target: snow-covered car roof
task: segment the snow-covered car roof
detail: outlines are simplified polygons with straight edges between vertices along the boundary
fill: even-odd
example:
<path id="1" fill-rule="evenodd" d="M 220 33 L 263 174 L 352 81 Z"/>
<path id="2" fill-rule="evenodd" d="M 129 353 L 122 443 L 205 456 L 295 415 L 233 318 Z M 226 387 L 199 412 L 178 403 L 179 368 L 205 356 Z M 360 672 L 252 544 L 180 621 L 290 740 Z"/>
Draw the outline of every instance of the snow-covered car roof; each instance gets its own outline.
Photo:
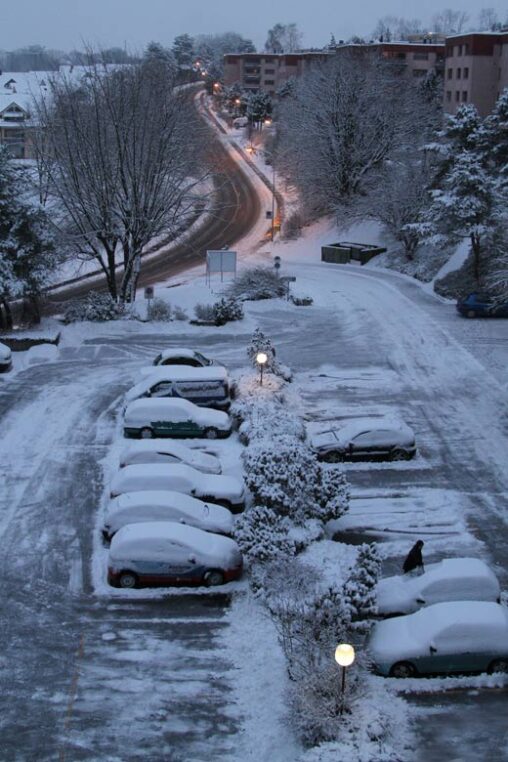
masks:
<path id="1" fill-rule="evenodd" d="M 170 421 L 175 414 L 185 414 L 188 420 L 195 420 L 198 424 L 225 427 L 230 425 L 229 417 L 225 412 L 200 407 L 189 401 L 181 398 L 169 398 L 143 398 L 134 400 L 128 404 L 125 413 L 125 422 L 132 421 L 133 423 L 136 419 L 165 420 Z"/>
<path id="2" fill-rule="evenodd" d="M 450 595 L 449 600 L 454 600 L 454 592 L 459 599 L 490 600 L 495 601 L 499 597 L 500 591 L 499 582 L 490 568 L 482 560 L 473 558 L 454 558 L 443 560 L 434 564 L 426 565 L 424 573 L 415 577 L 406 574 L 388 577 L 380 580 L 376 588 L 378 609 L 380 613 L 390 613 L 394 611 L 404 611 L 419 597 L 425 600 L 425 593 L 431 586 L 436 585 L 443 596 Z"/>
<path id="3" fill-rule="evenodd" d="M 389 431 L 394 433 L 400 435 L 401 441 L 408 439 L 414 441 L 414 433 L 411 428 L 401 421 L 389 418 L 367 418 L 351 419 L 342 425 L 336 426 L 326 431 L 313 435 L 311 439 L 314 446 L 348 442 L 361 434 L 376 431 Z"/>
<path id="4" fill-rule="evenodd" d="M 215 495 L 219 498 L 225 498 L 235 500 L 242 499 L 244 492 L 243 484 L 235 477 L 222 475 L 205 474 L 189 466 L 181 464 L 138 464 L 127 466 L 119 471 L 113 478 L 111 485 L 111 493 L 115 495 L 149 489 L 167 489 L 186 492 L 192 489 L 196 489 L 196 495 Z"/>
<path id="5" fill-rule="evenodd" d="M 220 531 L 228 534 L 232 533 L 234 523 L 232 514 L 226 507 L 210 502 L 206 502 L 182 493 L 168 490 L 148 490 L 131 493 L 125 493 L 110 501 L 105 518 L 105 526 L 117 530 L 122 526 L 129 523 L 139 523 L 143 521 L 180 521 L 212 531 Z"/>
<path id="6" fill-rule="evenodd" d="M 173 347 L 161 351 L 159 354 L 162 360 L 169 359 L 175 357 L 180 357 L 184 358 L 193 359 L 196 355 L 196 351 L 189 348 L 181 347 Z"/>
<path id="7" fill-rule="evenodd" d="M 171 522 L 144 522 L 135 524 L 130 524 L 120 529 L 112 539 L 109 553 L 112 559 L 147 560 L 159 560 L 175 550 L 175 544 L 186 547 L 190 553 L 194 552 L 204 555 L 214 555 L 228 557 L 234 552 L 238 552 L 238 546 L 232 539 L 219 535 L 209 533 L 194 527 Z"/>
<path id="8" fill-rule="evenodd" d="M 223 366 L 217 365 L 202 367 L 198 367 L 183 365 L 166 365 L 164 366 L 148 366 L 142 369 L 143 380 L 148 383 L 152 384 L 158 380 L 187 381 L 224 381 L 228 379 L 228 374 L 227 369 Z"/>
<path id="9" fill-rule="evenodd" d="M 468 642 L 474 641 L 474 647 L 478 647 L 478 639 L 486 648 L 498 645 L 506 647 L 508 640 L 508 609 L 496 603 L 480 601 L 454 601 L 434 604 L 409 615 L 392 618 L 378 623 L 374 626 L 369 642 L 369 649 L 374 660 L 401 660 L 428 652 L 429 645 L 441 634 L 445 636 L 448 629 L 455 640 L 460 637 L 467 651 Z"/>
<path id="10" fill-rule="evenodd" d="M 9 347 L 2 343 L 0 343 L 0 359 L 5 360 L 9 360 L 11 357 L 11 350 Z"/>
<path id="11" fill-rule="evenodd" d="M 158 453 L 163 456 L 172 456 L 180 460 L 184 463 L 205 472 L 221 474 L 221 464 L 219 459 L 215 456 L 209 453 L 203 452 L 196 448 L 191 448 L 172 440 L 149 439 L 132 442 L 124 448 L 121 453 L 119 459 L 120 465 L 127 465 L 136 462 L 136 458 L 145 458 L 156 457 Z"/>

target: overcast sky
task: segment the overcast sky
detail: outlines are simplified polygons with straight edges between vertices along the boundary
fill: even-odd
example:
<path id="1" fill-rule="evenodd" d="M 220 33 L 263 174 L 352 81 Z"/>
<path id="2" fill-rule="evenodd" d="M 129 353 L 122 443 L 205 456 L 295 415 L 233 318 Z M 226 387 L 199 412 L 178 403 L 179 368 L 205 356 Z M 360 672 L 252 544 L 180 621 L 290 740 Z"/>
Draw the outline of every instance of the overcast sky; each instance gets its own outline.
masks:
<path id="1" fill-rule="evenodd" d="M 504 20 L 507 3 L 490 0 L 482 4 L 466 0 L 460 2 L 429 0 L 425 3 L 403 0 L 385 0 L 384 4 L 375 0 L 359 0 L 341 3 L 336 0 L 235 0 L 9 0 L 1 0 L 0 25 L 0 49 L 8 50 L 36 43 L 47 47 L 67 50 L 80 47 L 82 40 L 104 46 L 125 46 L 137 50 L 153 39 L 169 46 L 176 35 L 186 32 L 192 35 L 232 30 L 251 38 L 259 48 L 263 46 L 267 29 L 277 22 L 296 22 L 303 32 L 305 46 L 322 46 L 328 42 L 332 32 L 339 41 L 355 34 L 368 37 L 379 17 L 389 14 L 421 19 L 426 24 L 443 6 L 468 11 L 473 24 L 481 7 L 494 7 Z"/>

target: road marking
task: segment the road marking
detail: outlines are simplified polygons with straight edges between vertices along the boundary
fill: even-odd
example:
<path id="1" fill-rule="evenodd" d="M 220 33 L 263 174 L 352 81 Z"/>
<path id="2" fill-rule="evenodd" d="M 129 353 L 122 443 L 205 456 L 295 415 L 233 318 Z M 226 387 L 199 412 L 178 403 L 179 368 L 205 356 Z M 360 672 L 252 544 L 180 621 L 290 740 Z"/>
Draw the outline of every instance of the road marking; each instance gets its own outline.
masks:
<path id="1" fill-rule="evenodd" d="M 76 668 L 72 679 L 65 721 L 64 724 L 64 732 L 67 733 L 70 727 L 77 693 L 80 674 L 79 670 L 81 661 L 84 654 L 84 633 L 82 633 L 80 637 L 79 646 L 76 655 Z M 66 750 L 65 745 L 61 749 L 59 755 L 59 762 L 65 762 L 66 756 Z"/>

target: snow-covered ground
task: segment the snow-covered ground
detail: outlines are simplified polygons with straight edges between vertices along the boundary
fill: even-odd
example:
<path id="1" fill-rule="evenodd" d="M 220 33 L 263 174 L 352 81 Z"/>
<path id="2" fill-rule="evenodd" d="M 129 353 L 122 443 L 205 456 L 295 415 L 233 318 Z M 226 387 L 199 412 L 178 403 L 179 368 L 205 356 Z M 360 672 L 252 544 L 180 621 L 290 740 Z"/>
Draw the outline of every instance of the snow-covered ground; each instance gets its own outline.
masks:
<path id="1" fill-rule="evenodd" d="M 278 358 L 295 370 L 294 388 L 310 431 L 354 416 L 395 414 L 416 431 L 418 454 L 413 462 L 346 465 L 353 492 L 351 511 L 330 529 L 330 538 L 310 548 L 307 556 L 332 580 L 347 559 L 337 556 L 333 535 L 353 544 L 373 537 L 381 543 L 386 574 L 398 572 L 402 558 L 417 538 L 424 539 L 426 561 L 454 555 L 480 556 L 491 564 L 506 590 L 507 497 L 506 434 L 508 338 L 503 320 L 468 322 L 457 316 L 453 306 L 433 296 L 411 279 L 371 268 L 321 264 L 320 248 L 334 233 L 325 222 L 309 227 L 300 241 L 259 246 L 267 224 L 261 217 L 257 229 L 237 246 L 241 260 L 270 264 L 275 253 L 282 257 L 282 274 L 297 276 L 293 291 L 315 299 L 311 307 L 297 307 L 283 300 L 248 303 L 245 320 L 219 328 L 192 326 L 184 322 L 157 324 L 134 321 L 64 326 L 60 346 L 45 353 L 15 353 L 15 372 L 0 377 L 1 462 L 0 523 L 4 630 L 0 674 L 9 697 L 0 721 L 5 759 L 150 759 L 296 762 L 302 751 L 288 724 L 284 693 L 287 677 L 273 627 L 242 582 L 203 595 L 190 591 L 110 591 L 104 581 L 105 550 L 100 543 L 99 528 L 122 442 L 119 430 L 123 394 L 138 378 L 138 372 L 165 346 L 191 346 L 237 370 L 246 364 L 245 348 L 257 324 L 273 339 Z M 399 760 L 450 758 L 450 731 L 456 760 L 506 759 L 505 695 L 501 678 L 481 678 L 413 680 L 395 684 L 393 711 L 414 720 L 414 752 L 399 748 Z M 214 301 L 222 286 L 217 278 L 208 287 L 200 270 L 156 286 L 156 294 L 191 312 L 195 303 Z M 214 443 L 226 474 L 238 473 L 239 444 L 235 439 Z M 424 689 L 434 697 L 430 708 L 425 697 L 400 698 L 397 694 Z M 252 178 L 267 202 L 271 194 L 256 176 Z M 471 747 L 471 727 L 478 728 L 477 739 Z M 350 749 L 335 750 L 350 762 Z M 372 694 L 381 680 L 372 677 Z"/>

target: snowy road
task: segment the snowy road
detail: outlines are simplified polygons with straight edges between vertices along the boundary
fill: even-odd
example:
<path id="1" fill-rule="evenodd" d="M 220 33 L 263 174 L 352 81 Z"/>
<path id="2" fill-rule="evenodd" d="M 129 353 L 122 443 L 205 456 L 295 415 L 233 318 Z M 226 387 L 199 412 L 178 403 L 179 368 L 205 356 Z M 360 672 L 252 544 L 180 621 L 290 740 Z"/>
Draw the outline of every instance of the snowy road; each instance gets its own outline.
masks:
<path id="1" fill-rule="evenodd" d="M 227 652 L 227 601 L 220 596 L 135 602 L 95 599 L 89 586 L 94 515 L 104 487 L 100 465 L 113 437 L 115 411 L 135 369 L 168 341 L 160 334 L 122 335 L 121 327 L 74 351 L 63 352 L 61 362 L 33 367 L 0 383 L 0 471 L 2 478 L 0 517 L 2 596 L 2 626 L 0 742 L 2 760 L 218 760 L 234 759 L 243 730 L 242 708 L 235 705 L 233 686 L 236 677 Z M 396 412 L 415 428 L 421 452 L 413 463 L 347 466 L 356 495 L 345 532 L 379 537 L 393 566 L 417 537 L 424 534 L 426 558 L 468 551 L 493 562 L 506 590 L 507 442 L 507 392 L 500 369 L 502 356 L 508 355 L 507 322 L 496 321 L 469 323 L 400 278 L 360 270 L 298 262 L 293 268 L 303 289 L 317 300 L 314 307 L 296 308 L 283 302 L 250 304 L 248 313 L 275 341 L 278 357 L 299 372 L 296 384 L 303 395 L 310 427 L 353 415 Z M 503 759 L 502 719 L 507 709 L 505 692 L 476 701 L 459 694 L 434 703 L 430 734 L 425 701 L 416 702 L 420 760 L 447 758 L 452 726 L 457 759 L 468 760 L 471 721 L 490 731 L 479 738 L 474 759 Z M 178 333 L 173 341 L 197 347 L 234 367 L 243 364 L 248 334 L 228 333 L 227 327 L 206 338 Z M 490 368 L 487 347 L 494 331 L 497 339 L 496 369 Z M 294 762 L 294 756 L 268 755 L 265 762 Z M 472 330 L 480 340 L 472 346 Z"/>

